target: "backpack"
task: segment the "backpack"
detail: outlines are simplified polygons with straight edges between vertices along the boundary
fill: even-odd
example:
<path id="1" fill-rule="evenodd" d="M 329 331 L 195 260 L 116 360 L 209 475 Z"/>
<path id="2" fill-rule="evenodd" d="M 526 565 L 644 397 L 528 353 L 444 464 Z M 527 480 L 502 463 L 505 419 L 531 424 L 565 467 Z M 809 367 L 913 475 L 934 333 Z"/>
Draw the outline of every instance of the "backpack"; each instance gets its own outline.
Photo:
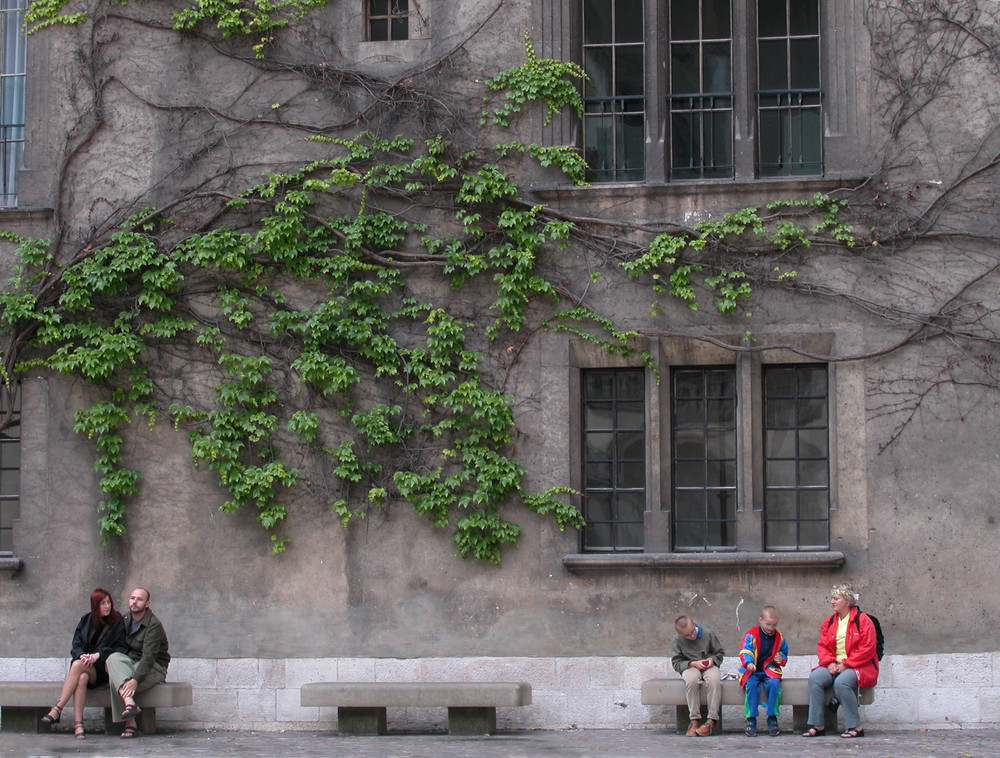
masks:
<path id="1" fill-rule="evenodd" d="M 865 614 L 872 622 L 875 630 L 876 638 L 876 655 L 878 660 L 881 661 L 884 655 L 884 635 L 878 618 L 869 613 L 865 612 Z M 855 618 L 855 622 L 860 632 L 860 620 L 861 610 Z"/>

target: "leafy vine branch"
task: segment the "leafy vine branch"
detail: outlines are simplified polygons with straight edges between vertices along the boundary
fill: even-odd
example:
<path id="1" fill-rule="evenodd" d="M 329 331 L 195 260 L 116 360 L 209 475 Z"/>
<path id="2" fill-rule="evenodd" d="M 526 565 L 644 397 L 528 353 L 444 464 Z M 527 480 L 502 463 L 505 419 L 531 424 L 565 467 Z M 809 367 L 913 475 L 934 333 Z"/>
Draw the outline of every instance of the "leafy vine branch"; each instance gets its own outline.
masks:
<path id="1" fill-rule="evenodd" d="M 183 162 L 191 170 L 246 130 L 309 133 L 308 159 L 270 167 L 263 181 L 243 182 L 255 166 L 244 161 L 192 179 L 168 199 L 148 207 L 121 205 L 79 245 L 69 244 L 59 207 L 52 241 L 3 234 L 16 248 L 17 263 L 0 298 L 6 384 L 37 367 L 84 378 L 101 398 L 76 413 L 76 431 L 94 440 L 101 491 L 100 530 L 105 537 L 124 533 L 128 501 L 140 491 L 141 471 L 131 467 L 122 447 L 130 423 L 168 421 L 188 434 L 194 463 L 212 470 L 228 493 L 222 509 L 253 508 L 276 553 L 288 546 L 281 527 L 297 494 L 324 504 L 344 527 L 401 499 L 451 534 L 459 554 L 500 564 L 504 548 L 516 544 L 522 528 L 508 516 L 516 502 L 566 528 L 580 526 L 582 514 L 566 502 L 566 486 L 533 491 L 517 453 L 516 399 L 506 390 L 526 346 L 544 330 L 563 331 L 656 367 L 636 346 L 640 337 L 674 333 L 670 329 L 626 330 L 594 304 L 588 288 L 604 276 L 650 292 L 651 317 L 667 319 L 678 300 L 692 310 L 708 299 L 723 318 L 749 317 L 766 293 L 839 300 L 887 325 L 885 345 L 851 355 L 805 356 L 817 360 L 863 360 L 933 341 L 954 344 L 984 373 L 978 381 L 994 388 L 998 333 L 974 295 L 996 271 L 987 254 L 963 253 L 973 273 L 937 302 L 911 304 L 906 293 L 864 292 L 820 278 L 810 264 L 820 255 L 895 265 L 908 247 L 962 238 L 987 246 L 993 236 L 958 231 L 944 220 L 978 177 L 996 167 L 986 148 L 930 200 L 895 189 L 897 165 L 888 148 L 882 171 L 848 199 L 818 194 L 807 200 L 777 201 L 692 224 L 644 224 L 570 214 L 532 201 L 520 179 L 531 164 L 559 171 L 568 183 L 583 184 L 586 168 L 574 148 L 490 140 L 532 106 L 545 107 L 545 121 L 565 111 L 580 113 L 580 67 L 539 57 L 526 36 L 526 62 L 488 79 L 477 128 L 420 77 L 445 76 L 448 67 L 425 67 L 388 82 L 328 65 L 284 63 L 264 56 L 277 30 L 325 3 L 320 1 L 254 3 L 202 0 L 173 18 L 178 30 L 215 24 L 220 35 L 250 35 L 255 55 L 238 61 L 260 73 L 295 76 L 307 92 L 362 103 L 341 119 L 315 123 L 283 112 L 242 114 L 233 109 L 152 101 L 90 59 L 93 112 L 68 139 L 59 183 L 69 198 L 74 166 L 105 127 L 100 111 L 112 80 L 149 110 L 210 116 L 232 130 L 208 129 Z M 884 413 L 902 419 L 888 444 L 897 440 L 926 394 L 903 383 Z M 36 29 L 57 22 L 83 22 L 59 0 L 35 0 L 31 17 Z M 903 140 L 922 109 L 902 99 L 893 140 Z M 696 334 L 735 352 L 795 347 L 757 344 L 749 328 L 739 345 Z M 931 79 L 928 108 L 951 71 L 946 61 Z M 988 38 L 972 20 L 948 29 L 979 41 Z M 414 109 L 420 138 L 395 136 L 401 129 Z M 569 257 L 579 275 L 568 281 L 555 261 Z M 884 55 L 883 66 L 903 69 L 898 56 Z"/>

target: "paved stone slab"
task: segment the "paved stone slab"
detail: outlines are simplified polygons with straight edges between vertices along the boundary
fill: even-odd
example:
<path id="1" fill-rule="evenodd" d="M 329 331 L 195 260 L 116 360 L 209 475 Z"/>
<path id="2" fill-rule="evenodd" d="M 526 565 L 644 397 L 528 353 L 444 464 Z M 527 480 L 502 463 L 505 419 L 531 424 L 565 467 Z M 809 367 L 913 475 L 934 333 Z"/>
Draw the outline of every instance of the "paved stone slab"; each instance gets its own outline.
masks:
<path id="1" fill-rule="evenodd" d="M 339 737 L 326 732 L 296 732 L 276 733 L 192 731 L 149 735 L 128 741 L 91 732 L 85 741 L 77 742 L 68 731 L 45 735 L 5 734 L 0 742 L 1 758 L 62 758 L 68 754 L 102 758 L 215 758 L 219 757 L 270 758 L 289 755 L 298 758 L 328 758 L 335 755 L 356 758 L 582 758 L 704 758 L 714 756 L 765 756 L 769 758 L 830 758 L 835 755 L 862 758 L 995 758 L 1000 755 L 1000 732 L 993 730 L 973 730 L 886 732 L 869 725 L 869 737 L 852 741 L 831 737 L 809 740 L 789 732 L 774 738 L 762 735 L 752 739 L 734 731 L 706 738 L 690 738 L 662 730 L 601 730 L 516 732 L 487 737 L 459 737 L 444 735 L 391 735 L 380 737 Z"/>

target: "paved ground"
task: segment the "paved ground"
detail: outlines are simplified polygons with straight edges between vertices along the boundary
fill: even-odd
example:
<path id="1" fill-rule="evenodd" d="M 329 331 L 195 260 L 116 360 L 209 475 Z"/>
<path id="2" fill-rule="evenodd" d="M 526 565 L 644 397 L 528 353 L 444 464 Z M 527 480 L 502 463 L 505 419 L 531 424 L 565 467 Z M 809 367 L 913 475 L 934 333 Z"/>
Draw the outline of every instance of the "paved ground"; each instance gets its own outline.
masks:
<path id="1" fill-rule="evenodd" d="M 326 732 L 249 732 L 187 731 L 143 736 L 131 741 L 92 732 L 83 742 L 64 732 L 48 735 L 0 734 L 0 755 L 4 758 L 46 758 L 78 755 L 98 758 L 193 757 L 239 756 L 247 758 L 324 758 L 328 756 L 370 758 L 548 758 L 556 756 L 571 758 L 700 758 L 737 756 L 828 758 L 832 756 L 859 756 L 879 758 L 998 758 L 1000 754 L 1000 732 L 990 730 L 946 731 L 872 732 L 861 740 L 843 740 L 838 737 L 807 739 L 788 732 L 774 738 L 765 735 L 752 739 L 735 732 L 704 738 L 689 738 L 660 730 L 583 730 L 575 731 L 531 731 L 480 737 L 449 737 L 445 735 L 391 735 L 380 737 L 342 737 Z"/>

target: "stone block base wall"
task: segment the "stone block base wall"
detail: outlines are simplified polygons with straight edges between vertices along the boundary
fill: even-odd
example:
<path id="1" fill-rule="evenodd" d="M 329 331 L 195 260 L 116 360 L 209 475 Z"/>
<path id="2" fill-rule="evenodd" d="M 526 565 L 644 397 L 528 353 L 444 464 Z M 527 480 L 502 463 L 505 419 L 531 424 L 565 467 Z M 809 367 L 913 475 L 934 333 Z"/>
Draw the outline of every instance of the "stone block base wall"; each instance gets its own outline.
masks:
<path id="1" fill-rule="evenodd" d="M 336 709 L 299 706 L 300 685 L 318 681 L 464 681 L 523 680 L 532 684 L 532 706 L 497 709 L 498 730 L 672 728 L 675 720 L 673 707 L 643 706 L 640 697 L 641 684 L 646 679 L 676 676 L 666 657 L 470 658 L 379 659 L 373 658 L 245 659 L 175 658 L 170 664 L 168 680 L 190 682 L 194 688 L 192 707 L 157 710 L 157 723 L 161 729 L 333 730 L 336 726 Z M 956 655 L 887 656 L 883 661 L 874 705 L 861 707 L 863 723 L 873 731 L 925 728 L 1000 728 L 1000 652 Z M 0 681 L 27 680 L 53 681 L 65 679 L 69 662 L 63 658 L 0 658 Z M 447 731 L 447 715 L 444 708 L 388 709 L 389 731 Z M 815 659 L 808 656 L 793 656 L 786 669 L 786 677 L 806 677 Z M 743 722 L 742 707 L 726 706 L 722 714 L 725 729 L 736 730 Z M 791 707 L 782 709 L 781 726 L 791 729 Z M 722 673 L 736 672 L 735 658 L 726 658 Z M 87 717 L 100 718 L 99 711 Z"/>

